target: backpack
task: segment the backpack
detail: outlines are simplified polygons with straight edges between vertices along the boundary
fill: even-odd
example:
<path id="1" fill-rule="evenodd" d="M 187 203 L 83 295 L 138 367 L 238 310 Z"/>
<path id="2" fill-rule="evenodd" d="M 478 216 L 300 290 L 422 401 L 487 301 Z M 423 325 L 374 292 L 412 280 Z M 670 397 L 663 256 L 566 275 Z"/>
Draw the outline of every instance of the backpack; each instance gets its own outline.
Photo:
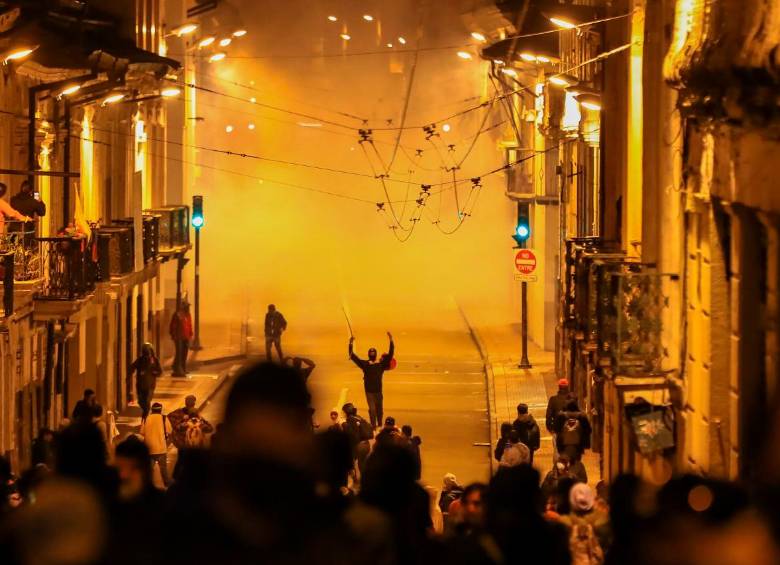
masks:
<path id="1" fill-rule="evenodd" d="M 359 437 L 360 441 L 367 441 L 374 438 L 374 431 L 370 423 L 363 418 L 359 418 L 359 429 L 358 427 Z"/>
<path id="2" fill-rule="evenodd" d="M 391 370 L 395 369 L 397 365 L 397 360 L 393 357 L 388 359 L 388 354 L 384 352 L 380 358 L 380 363 L 386 366 L 386 370 Z"/>
<path id="3" fill-rule="evenodd" d="M 561 444 L 565 446 L 575 446 L 579 447 L 582 444 L 583 434 L 582 424 L 579 417 L 579 413 L 566 412 L 562 413 L 565 418 L 561 431 Z"/>
<path id="4" fill-rule="evenodd" d="M 586 521 L 572 516 L 571 530 L 569 540 L 569 546 L 572 565 L 602 565 L 604 562 L 604 553 L 596 536 L 592 525 Z"/>
<path id="5" fill-rule="evenodd" d="M 199 419 L 196 421 L 192 421 L 188 423 L 184 440 L 185 446 L 189 448 L 199 448 L 204 446 L 205 438 L 203 433 L 201 421 Z"/>

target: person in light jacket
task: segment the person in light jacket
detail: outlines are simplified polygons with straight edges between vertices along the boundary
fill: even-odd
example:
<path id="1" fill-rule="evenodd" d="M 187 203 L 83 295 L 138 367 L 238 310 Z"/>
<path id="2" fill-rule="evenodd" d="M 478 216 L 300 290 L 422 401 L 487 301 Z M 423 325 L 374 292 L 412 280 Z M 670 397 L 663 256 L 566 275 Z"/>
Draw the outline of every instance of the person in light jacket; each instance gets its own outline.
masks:
<path id="1" fill-rule="evenodd" d="M 162 404 L 156 401 L 151 407 L 151 413 L 142 423 L 140 432 L 148 448 L 152 461 L 152 473 L 155 464 L 159 465 L 161 477 L 166 488 L 170 483 L 170 478 L 167 466 L 167 458 L 168 444 L 172 431 L 170 424 L 167 419 L 162 413 Z"/>

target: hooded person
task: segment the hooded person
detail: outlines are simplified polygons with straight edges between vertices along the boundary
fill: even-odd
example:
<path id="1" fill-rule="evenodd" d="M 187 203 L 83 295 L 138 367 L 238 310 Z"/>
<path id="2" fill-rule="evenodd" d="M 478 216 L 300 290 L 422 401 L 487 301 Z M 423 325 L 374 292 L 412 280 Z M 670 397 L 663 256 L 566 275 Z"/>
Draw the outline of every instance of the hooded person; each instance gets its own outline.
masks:
<path id="1" fill-rule="evenodd" d="M 391 368 L 394 355 L 394 342 L 391 333 L 387 332 L 389 340 L 389 352 L 379 360 L 376 348 L 371 347 L 368 351 L 368 359 L 360 359 L 354 352 L 354 336 L 350 337 L 348 351 L 350 360 L 363 371 L 364 389 L 369 410 L 371 425 L 375 428 L 380 426 L 383 420 L 383 393 L 382 380 L 385 371 Z"/>
<path id="2" fill-rule="evenodd" d="M 463 488 L 459 483 L 456 477 L 453 473 L 446 473 L 443 478 L 443 484 L 439 500 L 439 507 L 445 516 L 449 511 L 451 504 L 456 501 L 459 500 L 463 492 Z"/>
<path id="3" fill-rule="evenodd" d="M 604 555 L 609 539 L 609 526 L 607 514 L 594 508 L 596 497 L 592 488 L 584 483 L 575 483 L 569 491 L 569 498 L 570 512 L 560 517 L 560 521 L 569 529 L 569 547 L 572 557 L 572 563 L 586 565 L 595 565 L 603 563 Z"/>
<path id="4" fill-rule="evenodd" d="M 148 416 L 150 408 L 150 404 L 154 394 L 157 379 L 162 373 L 161 365 L 155 353 L 153 346 L 148 342 L 143 344 L 140 356 L 131 364 L 128 376 L 132 376 L 133 371 L 136 375 L 136 391 L 138 403 L 142 410 L 142 420 Z"/>
<path id="5" fill-rule="evenodd" d="M 528 405 L 524 403 L 520 403 L 517 407 L 517 416 L 512 425 L 513 429 L 518 433 L 519 441 L 528 447 L 530 453 L 529 464 L 533 465 L 534 452 L 540 448 L 540 430 L 538 425 L 532 414 L 529 413 Z"/>

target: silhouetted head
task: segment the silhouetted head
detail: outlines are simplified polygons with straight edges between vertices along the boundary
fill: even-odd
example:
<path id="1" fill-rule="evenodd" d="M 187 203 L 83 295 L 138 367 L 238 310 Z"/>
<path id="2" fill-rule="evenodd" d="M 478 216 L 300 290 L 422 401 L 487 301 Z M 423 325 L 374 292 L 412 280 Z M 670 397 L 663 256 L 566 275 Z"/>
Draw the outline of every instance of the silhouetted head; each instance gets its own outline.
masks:
<path id="1" fill-rule="evenodd" d="M 276 308 L 274 304 L 269 304 L 268 307 L 268 312 L 271 313 L 276 311 Z"/>
<path id="2" fill-rule="evenodd" d="M 563 378 L 558 381 L 558 385 L 559 391 L 567 391 L 569 387 L 569 382 L 567 379 Z"/>
<path id="3" fill-rule="evenodd" d="M 238 376 L 228 396 L 225 408 L 224 426 L 225 434 L 224 449 L 240 456 L 259 456 L 278 460 L 297 466 L 305 464 L 309 453 L 307 447 L 311 442 L 311 398 L 301 374 L 292 368 L 269 363 L 260 363 L 245 368 Z"/>
<path id="4" fill-rule="evenodd" d="M 27 180 L 23 180 L 20 186 L 20 191 L 23 193 L 28 193 L 28 194 L 32 192 L 32 187 L 29 181 Z"/>
<path id="5" fill-rule="evenodd" d="M 517 411 L 518 415 L 524 415 L 529 413 L 529 409 L 527 404 L 523 403 L 521 403 L 517 405 Z"/>
<path id="6" fill-rule="evenodd" d="M 401 429 L 402 433 L 405 437 L 410 438 L 412 437 L 413 430 L 411 426 L 409 425 L 403 425 Z"/>
<path id="7" fill-rule="evenodd" d="M 152 485 L 151 458 L 148 447 L 136 435 L 132 435 L 116 446 L 114 464 L 118 472 L 120 484 L 119 489 L 119 496 L 124 500 L 129 500 L 135 498 Z"/>
<path id="8" fill-rule="evenodd" d="M 189 395 L 185 397 L 185 407 L 189 409 L 194 409 L 196 405 L 196 397 L 193 395 Z"/>
<path id="9" fill-rule="evenodd" d="M 155 352 L 153 347 L 151 343 L 147 342 L 142 345 L 142 347 L 141 352 L 142 356 L 149 358 L 153 357 L 155 356 Z"/>
<path id="10" fill-rule="evenodd" d="M 89 388 L 84 390 L 83 398 L 86 403 L 92 405 L 96 402 L 96 394 L 94 390 Z"/>
<path id="11" fill-rule="evenodd" d="M 579 409 L 578 404 L 576 399 L 572 399 L 567 402 L 566 407 L 566 411 L 569 411 L 574 412 L 579 411 Z"/>
<path id="12" fill-rule="evenodd" d="M 518 431 L 513 428 L 509 431 L 507 438 L 508 440 L 511 444 L 516 444 L 520 442 L 520 437 Z"/>
<path id="13" fill-rule="evenodd" d="M 388 428 L 394 428 L 396 423 L 394 418 L 390 416 L 389 416 L 385 418 L 384 426 Z"/>
<path id="14" fill-rule="evenodd" d="M 161 414 L 163 406 L 160 402 L 156 402 L 151 405 L 151 412 L 154 414 Z"/>
<path id="15" fill-rule="evenodd" d="M 513 428 L 511 423 L 509 422 L 503 422 L 501 425 L 500 430 L 501 438 L 503 439 L 507 439 L 510 433 Z"/>
<path id="16" fill-rule="evenodd" d="M 377 357 L 377 350 L 374 348 L 370 348 L 368 351 L 368 358 L 371 362 L 376 361 Z"/>
<path id="17" fill-rule="evenodd" d="M 355 415 L 357 414 L 357 410 L 355 406 L 351 403 L 347 403 L 342 406 L 342 411 L 348 416 Z"/>

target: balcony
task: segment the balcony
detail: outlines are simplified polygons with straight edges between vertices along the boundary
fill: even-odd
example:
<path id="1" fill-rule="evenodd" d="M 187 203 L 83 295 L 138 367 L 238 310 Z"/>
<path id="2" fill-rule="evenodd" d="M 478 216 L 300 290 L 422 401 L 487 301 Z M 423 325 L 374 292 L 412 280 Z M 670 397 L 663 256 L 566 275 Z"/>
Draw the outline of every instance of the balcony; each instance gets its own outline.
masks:
<path id="1" fill-rule="evenodd" d="M 74 236 L 59 236 L 61 237 L 38 238 L 40 245 L 43 271 L 46 274 L 42 289 L 36 298 L 44 300 L 64 300 L 73 301 L 83 298 L 95 289 L 98 272 L 97 251 L 94 247 L 89 245 L 86 237 Z"/>
<path id="2" fill-rule="evenodd" d="M 189 245 L 189 209 L 187 206 L 179 205 L 147 210 L 143 214 L 158 217 L 158 253 L 164 253 L 169 252 L 181 247 Z"/>
<path id="3" fill-rule="evenodd" d="M 11 253 L 13 257 L 13 281 L 18 282 L 25 282 L 36 281 L 42 277 L 40 245 L 35 238 L 35 230 L 27 230 L 25 222 L 13 221 L 6 221 L 8 231 L 0 236 L 0 254 Z"/>
<path id="4" fill-rule="evenodd" d="M 104 226 L 97 228 L 98 263 L 99 280 L 105 282 L 112 278 L 132 273 L 135 267 L 134 256 L 134 228 L 131 220 L 115 221 L 116 225 Z"/>

